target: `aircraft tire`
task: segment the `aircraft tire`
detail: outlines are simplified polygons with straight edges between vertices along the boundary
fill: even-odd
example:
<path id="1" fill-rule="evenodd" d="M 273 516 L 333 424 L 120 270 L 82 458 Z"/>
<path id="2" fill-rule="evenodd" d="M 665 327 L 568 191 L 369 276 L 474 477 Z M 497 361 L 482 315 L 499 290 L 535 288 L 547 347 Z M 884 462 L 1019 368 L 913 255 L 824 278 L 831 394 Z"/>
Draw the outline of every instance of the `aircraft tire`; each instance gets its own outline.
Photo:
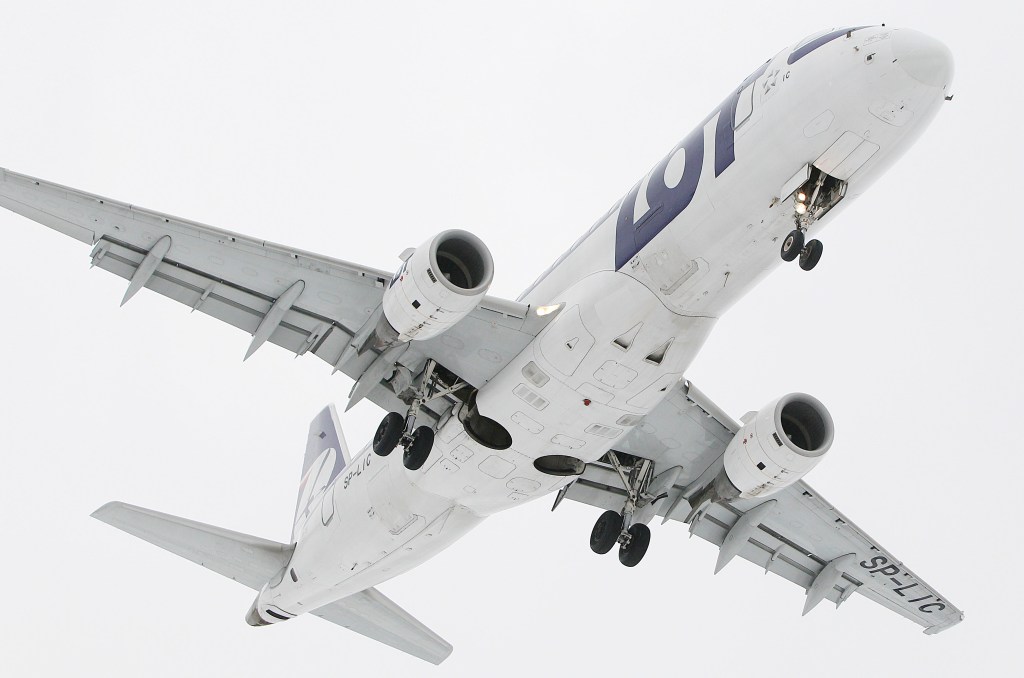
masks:
<path id="1" fill-rule="evenodd" d="M 647 525 L 641 524 L 633 524 L 628 531 L 631 537 L 628 544 L 621 546 L 619 552 L 619 559 L 621 564 L 628 567 L 634 567 L 642 560 L 648 548 L 650 541 L 650 531 Z"/>
<path id="2" fill-rule="evenodd" d="M 404 431 L 405 421 L 401 414 L 392 411 L 383 418 L 373 438 L 372 447 L 374 453 L 380 456 L 387 456 L 394 450 L 401 438 Z"/>
<path id="3" fill-rule="evenodd" d="M 601 514 L 595 524 L 590 537 L 590 547 L 596 554 L 605 554 L 609 552 L 616 543 L 621 530 L 623 520 L 620 514 L 612 510 L 608 510 Z"/>
<path id="4" fill-rule="evenodd" d="M 420 469 L 427 460 L 431 452 L 434 440 L 434 432 L 429 426 L 421 426 L 416 429 L 413 436 L 413 440 L 407 447 L 403 455 L 403 463 L 408 470 L 415 471 Z"/>
<path id="5" fill-rule="evenodd" d="M 783 260 L 788 262 L 796 259 L 801 253 L 804 247 L 804 233 L 798 229 L 795 229 L 788 234 L 784 240 L 780 251 L 780 255 Z"/>
<path id="6" fill-rule="evenodd" d="M 823 252 L 823 246 L 821 242 L 815 239 L 808 242 L 801 252 L 799 263 L 800 268 L 806 271 L 810 271 L 818 264 Z"/>

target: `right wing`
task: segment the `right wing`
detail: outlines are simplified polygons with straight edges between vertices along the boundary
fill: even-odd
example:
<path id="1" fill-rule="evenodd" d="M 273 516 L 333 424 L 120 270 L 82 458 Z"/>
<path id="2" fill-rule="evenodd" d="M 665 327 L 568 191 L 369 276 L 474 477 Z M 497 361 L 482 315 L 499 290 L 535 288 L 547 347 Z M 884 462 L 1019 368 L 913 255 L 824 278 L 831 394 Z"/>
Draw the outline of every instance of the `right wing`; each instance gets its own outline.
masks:
<path id="1" fill-rule="evenodd" d="M 92 247 L 91 264 L 131 281 L 123 303 L 143 286 L 254 335 L 250 353 L 267 340 L 299 355 L 311 353 L 335 368 L 354 334 L 376 313 L 392 273 L 263 241 L 0 169 L 0 205 Z M 530 342 L 542 326 L 527 305 L 487 296 L 478 308 L 439 338 L 413 342 L 397 361 L 418 375 L 426 359 L 431 357 L 473 386 L 482 386 Z M 365 397 L 389 411 L 404 410 L 391 385 L 379 378 Z M 357 381 L 377 355 L 372 349 L 340 366 L 342 371 Z M 33 255 L 43 268 L 47 256 L 42 244 Z"/>
<path id="2" fill-rule="evenodd" d="M 732 500 L 708 505 L 690 522 L 690 532 L 720 547 L 719 568 L 737 555 L 806 589 L 804 614 L 825 599 L 839 605 L 856 592 L 925 627 L 925 633 L 934 634 L 961 622 L 964 614 L 802 480 L 765 498 Z M 682 467 L 664 499 L 648 508 L 665 520 L 686 521 L 691 508 L 688 500 L 721 468 L 723 453 L 740 426 L 688 381 L 684 381 L 631 432 L 615 445 L 616 450 L 655 461 L 655 471 Z M 588 464 L 584 472 L 565 492 L 564 497 L 616 512 L 622 509 L 625 493 L 616 473 L 607 464 Z"/>

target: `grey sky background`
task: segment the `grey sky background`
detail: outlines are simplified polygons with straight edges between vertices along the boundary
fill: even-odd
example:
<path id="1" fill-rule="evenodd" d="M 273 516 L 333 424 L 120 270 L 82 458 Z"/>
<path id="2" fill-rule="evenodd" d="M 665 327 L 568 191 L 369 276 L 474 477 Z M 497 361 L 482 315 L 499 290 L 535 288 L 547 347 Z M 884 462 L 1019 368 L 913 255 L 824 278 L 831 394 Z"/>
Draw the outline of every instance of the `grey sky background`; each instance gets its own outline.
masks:
<path id="1" fill-rule="evenodd" d="M 497 268 L 492 294 L 513 298 L 759 63 L 809 33 L 833 26 L 879 23 L 913 27 L 945 40 L 956 57 L 955 98 L 905 158 L 825 232 L 823 262 L 810 274 L 786 265 L 725 315 L 687 376 L 736 417 L 794 389 L 820 397 L 836 418 L 837 444 L 808 482 L 968 614 L 965 623 L 936 637 L 862 597 L 800 617 L 804 591 L 739 560 L 713 577 L 716 549 L 675 524 L 655 527 L 648 557 L 633 571 L 591 553 L 586 543 L 597 509 L 566 502 L 552 515 L 547 499 L 495 517 L 434 560 L 380 588 L 456 646 L 450 660 L 437 669 L 315 618 L 254 630 L 242 621 L 254 592 L 87 517 L 105 501 L 119 499 L 281 541 L 288 537 L 308 421 L 330 400 L 343 407 L 351 382 L 311 356 L 297 359 L 270 344 L 243 365 L 248 336 L 146 291 L 119 310 L 125 281 L 88 266 L 88 247 L 5 211 L 0 214 L 5 254 L 0 271 L 5 332 L 0 333 L 0 578 L 4 582 L 0 661 L 6 675 L 451 675 L 896 675 L 947 675 L 1019 669 L 1022 444 L 1016 429 L 1021 409 L 1020 138 L 1020 18 L 1010 3 L 562 3 L 508 3 L 1 3 L 0 166 L 254 236 L 388 269 L 398 267 L 397 253 L 448 227 L 469 228 L 489 243 Z M 365 402 L 341 418 L 353 448 L 367 441 L 383 413 Z"/>

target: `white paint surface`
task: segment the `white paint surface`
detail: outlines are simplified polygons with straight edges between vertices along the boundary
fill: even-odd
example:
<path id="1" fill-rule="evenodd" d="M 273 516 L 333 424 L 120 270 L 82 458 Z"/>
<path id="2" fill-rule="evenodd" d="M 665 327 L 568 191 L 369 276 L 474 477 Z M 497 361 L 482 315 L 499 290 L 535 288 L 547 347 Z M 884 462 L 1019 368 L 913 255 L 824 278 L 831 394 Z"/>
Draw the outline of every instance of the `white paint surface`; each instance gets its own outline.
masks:
<path id="1" fill-rule="evenodd" d="M 804 35 L 831 25 L 885 22 L 919 29 L 946 41 L 956 56 L 955 98 L 903 160 L 824 233 L 825 257 L 812 274 L 784 266 L 726 314 L 687 376 L 735 417 L 791 390 L 819 396 L 836 418 L 836 444 L 809 479 L 831 501 L 967 612 L 966 623 L 936 637 L 856 596 L 837 613 L 824 605 L 802 619 L 800 589 L 738 561 L 712 578 L 717 550 L 674 525 L 656 527 L 648 556 L 634 571 L 591 553 L 585 544 L 597 510 L 565 501 L 554 515 L 539 503 L 498 515 L 436 559 L 381 589 L 456 646 L 440 670 L 312 617 L 261 630 L 243 624 L 252 592 L 87 517 L 106 500 L 121 499 L 273 539 L 287 539 L 308 420 L 330 399 L 342 403 L 351 383 L 310 357 L 297 360 L 269 345 L 241 364 L 249 336 L 144 290 L 119 311 L 125 281 L 88 267 L 87 247 L 10 213 L 0 214 L 7 252 L 0 274 L 6 311 L 0 396 L 0 533 L 6 546 L 2 660 L 12 675 L 243 675 L 325 671 L 370 675 L 513 675 L 535 666 L 547 673 L 606 675 L 643 670 L 801 675 L 827 668 L 831 675 L 953 675 L 1013 667 L 1021 547 L 1006 528 L 1022 516 L 1012 479 L 1024 471 L 1014 434 L 1022 374 L 1018 255 L 1024 244 L 1010 197 L 1020 183 L 1013 118 L 996 111 L 1020 109 L 1016 16 L 1000 2 L 949 9 L 932 3 L 865 3 L 844 11 L 824 4 L 794 13 L 759 3 L 723 11 L 710 5 L 518 2 L 501 11 L 468 4 L 336 8 L 329 2 L 300 9 L 237 3 L 140 7 L 135 3 L 4 4 L 0 165 L 199 221 L 390 270 L 402 250 L 445 228 L 464 227 L 482 236 L 496 259 L 493 294 L 513 299 L 763 59 Z M 368 440 L 382 414 L 365 402 L 342 418 L 350 441 Z M 796 639 L 801 651 L 768 667 L 759 660 Z M 608 637 L 635 638 L 637 656 L 607 646 Z M 635 596 L 652 612 L 638 626 Z"/>

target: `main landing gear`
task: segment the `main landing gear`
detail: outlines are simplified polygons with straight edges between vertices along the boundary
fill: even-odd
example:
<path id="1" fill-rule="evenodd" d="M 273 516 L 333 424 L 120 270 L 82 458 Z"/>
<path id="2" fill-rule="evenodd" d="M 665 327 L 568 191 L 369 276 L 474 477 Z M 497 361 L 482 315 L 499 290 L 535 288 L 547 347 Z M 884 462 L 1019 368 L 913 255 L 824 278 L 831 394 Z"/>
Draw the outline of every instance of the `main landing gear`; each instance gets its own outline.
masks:
<path id="1" fill-rule="evenodd" d="M 407 425 L 407 418 L 396 412 L 391 412 L 386 415 L 378 427 L 373 439 L 372 446 L 374 452 L 380 456 L 388 456 L 401 443 L 405 449 L 403 456 L 403 464 L 410 470 L 417 470 L 423 466 L 429 456 L 434 440 L 434 430 L 428 426 L 415 427 L 415 416 Z M 410 423 L 412 428 L 411 432 L 407 432 Z"/>
<path id="2" fill-rule="evenodd" d="M 608 553 L 615 545 L 619 545 L 619 562 L 628 567 L 634 567 L 640 562 L 646 553 L 650 542 L 650 530 L 646 524 L 640 523 L 632 524 L 633 515 L 639 509 L 665 496 L 651 496 L 647 491 L 653 477 L 653 463 L 649 460 L 629 457 L 624 463 L 614 451 L 610 451 L 606 458 L 619 475 L 627 492 L 627 498 L 621 512 L 610 510 L 604 512 L 598 519 L 593 528 L 590 539 L 590 547 L 595 553 L 602 554 Z"/>
<path id="3" fill-rule="evenodd" d="M 403 463 L 406 468 L 412 471 L 419 470 L 428 459 L 433 446 L 435 433 L 432 427 L 424 425 L 416 426 L 420 407 L 426 402 L 453 392 L 465 385 L 461 382 L 450 388 L 437 389 L 438 383 L 434 372 L 437 362 L 428 360 L 413 396 L 406 416 L 396 412 L 388 413 L 379 425 L 372 442 L 372 449 L 378 456 L 387 456 L 400 444 L 404 447 Z"/>

